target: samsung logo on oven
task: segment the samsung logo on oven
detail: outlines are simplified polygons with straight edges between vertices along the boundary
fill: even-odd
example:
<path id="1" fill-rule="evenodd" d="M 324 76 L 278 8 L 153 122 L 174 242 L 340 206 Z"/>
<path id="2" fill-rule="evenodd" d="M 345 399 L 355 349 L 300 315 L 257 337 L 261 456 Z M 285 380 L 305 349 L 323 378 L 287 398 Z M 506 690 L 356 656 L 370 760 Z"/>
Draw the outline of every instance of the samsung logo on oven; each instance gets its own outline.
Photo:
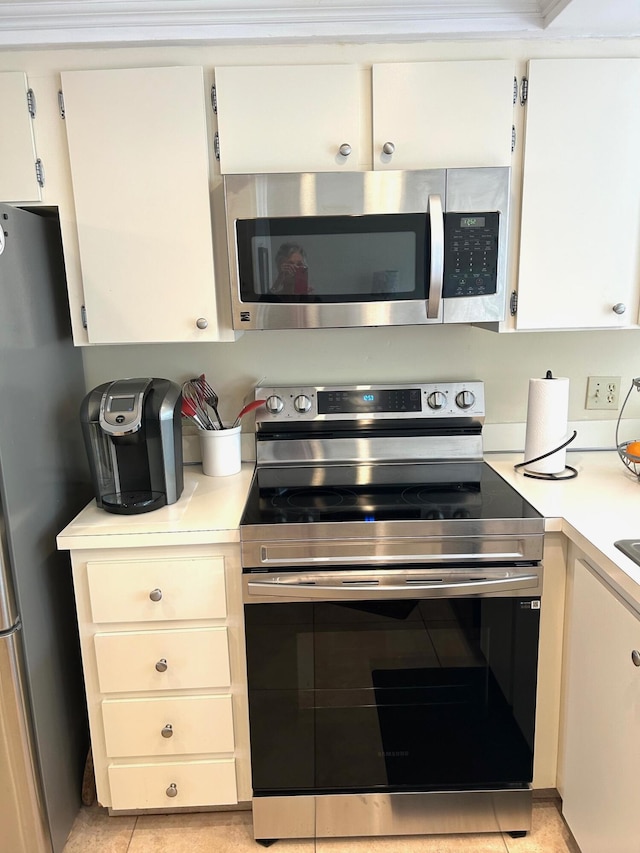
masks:
<path id="1" fill-rule="evenodd" d="M 389 750 L 387 751 L 380 751 L 377 753 L 378 757 L 408 757 L 410 753 L 408 750 L 396 751 Z"/>

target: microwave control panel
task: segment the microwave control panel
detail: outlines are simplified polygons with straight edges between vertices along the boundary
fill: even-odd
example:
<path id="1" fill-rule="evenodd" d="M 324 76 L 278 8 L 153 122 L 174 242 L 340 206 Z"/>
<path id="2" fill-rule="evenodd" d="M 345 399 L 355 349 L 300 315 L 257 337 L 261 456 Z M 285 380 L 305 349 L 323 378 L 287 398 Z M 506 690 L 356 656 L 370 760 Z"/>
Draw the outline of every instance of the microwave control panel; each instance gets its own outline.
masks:
<path id="1" fill-rule="evenodd" d="M 500 214 L 496 212 L 484 212 L 480 213 L 445 213 L 445 241 L 444 264 L 443 297 L 464 297 L 488 295 L 497 293 L 498 240 Z"/>

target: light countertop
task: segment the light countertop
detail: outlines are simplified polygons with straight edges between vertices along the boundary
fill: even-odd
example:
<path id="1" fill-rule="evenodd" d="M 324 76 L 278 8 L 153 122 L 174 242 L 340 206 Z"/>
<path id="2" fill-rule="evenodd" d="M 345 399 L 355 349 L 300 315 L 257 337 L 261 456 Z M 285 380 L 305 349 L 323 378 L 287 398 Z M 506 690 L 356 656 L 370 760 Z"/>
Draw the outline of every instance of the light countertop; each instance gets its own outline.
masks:
<path id="1" fill-rule="evenodd" d="M 491 453 L 486 455 L 486 461 L 546 518 L 546 532 L 561 531 L 583 551 L 593 566 L 622 597 L 640 614 L 640 568 L 613 545 L 616 540 L 640 537 L 640 482 L 623 464 L 616 451 L 568 452 L 567 463 L 578 469 L 578 478 L 561 482 L 530 479 L 513 469 L 513 464 L 522 461 L 522 455 Z M 152 512 L 129 516 L 112 514 L 98 509 L 93 501 L 72 520 L 58 536 L 58 547 L 64 550 L 171 545 L 213 544 L 239 542 L 239 523 L 253 474 L 253 463 L 244 463 L 239 474 L 226 477 L 207 477 L 202 474 L 200 466 L 186 467 L 184 492 L 176 503 Z"/>
<path id="2" fill-rule="evenodd" d="M 97 508 L 94 500 L 72 520 L 57 537 L 58 549 L 65 550 L 166 545 L 182 545 L 228 543 L 239 542 L 239 524 L 254 470 L 254 463 L 243 463 L 240 474 L 221 477 L 210 477 L 202 474 L 201 466 L 184 467 L 184 491 L 176 503 L 151 512 L 133 515 L 113 514 Z"/>
<path id="3" fill-rule="evenodd" d="M 568 452 L 567 463 L 579 471 L 575 479 L 553 482 L 531 479 L 514 470 L 513 465 L 524 458 L 520 454 L 488 454 L 485 459 L 500 475 L 517 489 L 546 519 L 545 530 L 550 531 L 561 531 L 584 552 L 593 568 L 599 570 L 608 583 L 640 614 L 640 568 L 613 545 L 616 540 L 640 538 L 640 482 L 624 465 L 616 451 Z"/>

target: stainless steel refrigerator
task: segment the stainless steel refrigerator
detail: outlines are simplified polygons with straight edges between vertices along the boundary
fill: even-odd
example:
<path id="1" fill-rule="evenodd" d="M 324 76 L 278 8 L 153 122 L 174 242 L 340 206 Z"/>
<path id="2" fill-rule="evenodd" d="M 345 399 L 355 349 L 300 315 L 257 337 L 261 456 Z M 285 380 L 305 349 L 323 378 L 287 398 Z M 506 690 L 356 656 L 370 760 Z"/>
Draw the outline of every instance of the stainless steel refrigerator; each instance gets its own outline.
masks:
<path id="1" fill-rule="evenodd" d="M 0 853 L 48 853 L 61 851 L 81 803 L 82 774 L 88 747 L 88 732 L 71 575 L 68 553 L 56 551 L 56 535 L 91 497 L 77 411 L 85 391 L 81 355 L 71 341 L 59 227 L 55 215 L 39 215 L 0 204 Z"/>

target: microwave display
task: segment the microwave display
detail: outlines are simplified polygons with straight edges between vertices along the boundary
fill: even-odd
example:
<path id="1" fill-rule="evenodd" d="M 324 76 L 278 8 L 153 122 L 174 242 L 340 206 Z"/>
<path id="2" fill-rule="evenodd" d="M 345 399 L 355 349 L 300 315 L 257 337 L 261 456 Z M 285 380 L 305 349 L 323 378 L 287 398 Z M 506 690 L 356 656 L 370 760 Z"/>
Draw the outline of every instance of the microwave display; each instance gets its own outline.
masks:
<path id="1" fill-rule="evenodd" d="M 242 220 L 236 221 L 240 291 L 243 302 L 339 302 L 426 299 L 427 242 L 425 214 L 405 214 L 392 217 L 379 215 L 357 216 L 296 217 Z"/>

